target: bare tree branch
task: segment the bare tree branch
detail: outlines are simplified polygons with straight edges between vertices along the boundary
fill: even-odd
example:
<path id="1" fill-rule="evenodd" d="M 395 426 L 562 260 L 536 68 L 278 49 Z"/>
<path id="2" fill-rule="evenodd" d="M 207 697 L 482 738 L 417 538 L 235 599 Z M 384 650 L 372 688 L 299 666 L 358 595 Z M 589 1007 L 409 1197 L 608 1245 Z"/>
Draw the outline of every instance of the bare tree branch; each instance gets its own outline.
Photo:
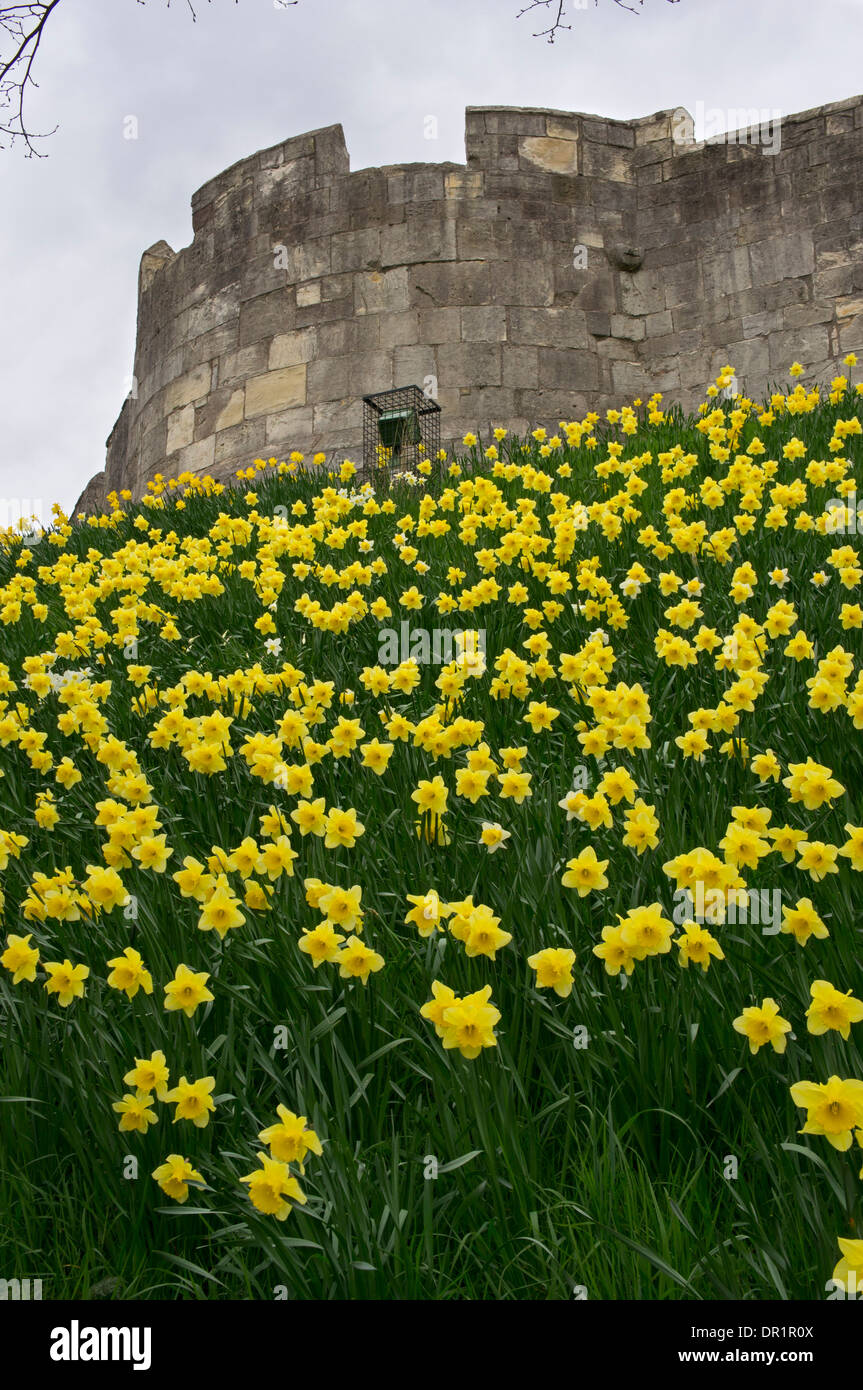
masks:
<path id="1" fill-rule="evenodd" d="M 16 139 L 24 141 L 27 156 L 40 155 L 33 141 L 45 139 L 52 131 L 38 133 L 28 130 L 24 117 L 24 107 L 29 88 L 37 86 L 32 74 L 33 66 L 47 22 L 60 0 L 43 0 L 43 3 L 23 3 L 0 6 L 0 114 L 0 148 L 13 144 Z"/>
<path id="2" fill-rule="evenodd" d="M 24 114 L 30 88 L 38 87 L 33 75 L 33 69 L 47 22 L 61 0 L 29 0 L 28 3 L 0 3 L 0 149 L 13 146 L 17 140 L 23 143 L 27 157 L 45 157 L 35 144 L 57 131 L 36 132 L 29 128 Z M 197 19 L 195 5 L 201 0 L 184 0 L 193 20 Z M 280 0 L 280 6 L 285 8 L 297 4 L 299 0 Z M 148 0 L 137 0 L 138 5 L 145 5 Z M 166 7 L 170 9 L 172 0 L 166 0 Z"/>
<path id="3" fill-rule="evenodd" d="M 553 10 L 556 6 L 556 15 L 549 27 L 537 32 L 532 36 L 546 38 L 551 45 L 555 42 L 556 35 L 563 30 L 571 30 L 572 25 L 563 22 L 566 15 L 566 6 L 567 0 L 531 0 L 516 14 L 517 19 L 538 9 Z M 640 13 L 643 6 L 644 0 L 635 0 L 639 8 L 622 0 L 613 0 L 614 5 L 636 15 Z M 680 0 L 667 0 L 667 3 L 676 4 Z M 594 4 L 598 6 L 599 0 L 594 0 Z"/>

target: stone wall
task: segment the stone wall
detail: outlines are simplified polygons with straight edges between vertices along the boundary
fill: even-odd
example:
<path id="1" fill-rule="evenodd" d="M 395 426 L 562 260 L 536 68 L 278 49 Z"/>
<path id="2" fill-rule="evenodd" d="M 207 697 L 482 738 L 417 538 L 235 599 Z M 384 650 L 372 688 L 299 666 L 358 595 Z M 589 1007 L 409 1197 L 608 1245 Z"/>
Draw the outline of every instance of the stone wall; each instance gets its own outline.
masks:
<path id="1" fill-rule="evenodd" d="M 316 130 L 244 159 L 202 187 L 192 198 L 194 239 L 177 253 L 160 241 L 141 258 L 134 385 L 108 441 L 106 470 L 88 484 L 87 500 L 124 486 L 137 494 L 155 473 L 208 472 L 225 479 L 257 457 L 284 457 L 293 449 L 359 458 L 362 394 L 435 378 L 445 441 L 498 425 L 521 431 L 660 391 L 690 407 L 722 366 L 731 361 L 746 394 L 758 394 L 780 380 L 795 357 L 820 377 L 833 374 L 848 350 L 863 350 L 863 96 L 783 119 L 778 153 L 739 137 L 695 144 L 690 117 L 679 109 L 628 122 L 539 109 L 468 108 L 465 164 L 410 164 L 351 172 L 341 126 Z"/>

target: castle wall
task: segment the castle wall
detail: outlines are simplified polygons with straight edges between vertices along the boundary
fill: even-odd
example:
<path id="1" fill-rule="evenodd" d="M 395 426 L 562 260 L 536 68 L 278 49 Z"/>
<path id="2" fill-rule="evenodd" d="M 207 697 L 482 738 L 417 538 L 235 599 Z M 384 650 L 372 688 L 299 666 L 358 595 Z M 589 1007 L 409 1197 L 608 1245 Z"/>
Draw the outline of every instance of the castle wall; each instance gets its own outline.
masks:
<path id="1" fill-rule="evenodd" d="M 334 126 L 299 136 L 241 161 L 203 186 L 192 198 L 194 241 L 176 254 L 162 241 L 142 256 L 133 389 L 109 438 L 105 474 L 91 481 L 86 496 L 128 486 L 136 495 L 155 473 L 208 472 L 225 479 L 257 457 L 285 457 L 291 449 L 360 458 L 361 395 L 395 386 L 436 382 L 444 441 L 499 425 L 521 431 L 622 403 L 657 389 L 691 407 L 726 361 L 735 365 L 742 391 L 755 396 L 781 380 L 795 357 L 819 377 L 835 374 L 845 353 L 863 348 L 863 96 L 783 119 L 779 152 L 733 139 L 696 145 L 687 113 L 668 111 L 630 122 L 536 109 L 468 108 L 465 164 L 411 164 L 350 172 L 342 128 Z"/>

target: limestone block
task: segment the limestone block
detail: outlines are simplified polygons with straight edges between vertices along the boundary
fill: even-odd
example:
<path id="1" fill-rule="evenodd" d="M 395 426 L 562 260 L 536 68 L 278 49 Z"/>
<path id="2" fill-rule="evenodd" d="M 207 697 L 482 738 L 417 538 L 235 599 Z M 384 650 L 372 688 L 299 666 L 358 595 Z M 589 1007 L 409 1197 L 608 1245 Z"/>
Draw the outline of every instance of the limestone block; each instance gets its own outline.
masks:
<path id="1" fill-rule="evenodd" d="M 238 388 L 232 390 L 227 400 L 221 406 L 216 416 L 214 426 L 215 432 L 218 433 L 237 425 L 244 419 L 244 389 Z"/>
<path id="2" fill-rule="evenodd" d="M 836 316 L 841 326 L 847 321 L 863 314 L 863 295 L 853 297 L 841 297 L 836 300 Z"/>
<path id="3" fill-rule="evenodd" d="M 359 461 L 361 452 L 362 404 L 360 400 L 352 400 L 315 404 L 313 414 L 313 428 L 316 435 L 330 440 L 336 432 L 347 438 L 352 436 L 358 440 L 357 445 L 352 454 L 354 461 Z"/>
<path id="4" fill-rule="evenodd" d="M 620 307 L 625 315 L 646 315 L 662 311 L 665 306 L 664 287 L 660 271 L 643 270 L 635 273 L 621 272 L 619 276 L 620 292 Z"/>
<path id="5" fill-rule="evenodd" d="M 598 386 L 598 363 L 595 353 L 589 350 L 542 348 L 539 351 L 539 379 L 541 388 L 561 388 L 576 391 L 589 391 L 596 390 Z"/>
<path id="6" fill-rule="evenodd" d="M 173 259 L 176 254 L 165 240 L 161 240 L 146 250 L 142 255 L 139 270 L 139 294 L 149 289 L 158 272 Z"/>
<path id="7" fill-rule="evenodd" d="M 819 298 L 829 298 L 850 295 L 854 288 L 855 277 L 853 265 L 839 265 L 816 271 L 812 278 L 814 297 Z"/>
<path id="8" fill-rule="evenodd" d="M 381 334 L 383 325 L 389 322 L 391 318 L 401 317 L 382 314 L 371 314 L 352 319 L 349 324 L 352 344 L 351 350 L 361 355 L 379 351 L 381 346 Z M 326 355 L 337 356 L 342 355 L 337 351 L 331 351 Z M 333 327 L 340 327 L 340 324 L 334 324 Z"/>
<path id="9" fill-rule="evenodd" d="M 420 344 L 396 346 L 393 351 L 393 386 L 416 385 L 425 390 L 428 377 L 437 380 L 437 367 L 434 348 Z"/>
<path id="10" fill-rule="evenodd" d="M 239 281 L 211 295 L 187 311 L 184 333 L 185 338 L 194 339 L 236 318 L 239 305 Z"/>
<path id="11" fill-rule="evenodd" d="M 238 317 L 196 338 L 165 360 L 164 366 L 169 367 L 172 361 L 179 356 L 180 360 L 179 365 L 173 370 L 167 371 L 162 378 L 163 382 L 171 380 L 174 376 L 207 362 L 215 365 L 218 358 L 236 347 L 238 327 Z"/>
<path id="12" fill-rule="evenodd" d="M 551 306 L 542 308 L 516 306 L 509 309 L 509 339 L 514 343 L 565 348 L 588 347 L 590 341 L 584 313 L 580 307 Z"/>
<path id="13" fill-rule="evenodd" d="M 381 230 L 375 227 L 371 227 L 335 235 L 331 239 L 331 269 L 334 274 L 343 271 L 353 271 L 360 267 L 373 267 L 380 264 L 381 256 Z"/>
<path id="14" fill-rule="evenodd" d="M 174 466 L 178 473 L 188 471 L 194 474 L 199 474 L 210 472 L 214 466 L 215 446 L 215 436 L 211 436 L 190 444 L 178 452 Z"/>
<path id="15" fill-rule="evenodd" d="M 270 372 L 282 368 L 295 366 L 312 361 L 316 354 L 317 330 L 311 327 L 276 335 L 269 346 L 268 368 Z"/>
<path id="16" fill-rule="evenodd" d="M 375 352 L 358 359 L 347 358 L 349 369 L 348 394 L 355 398 L 368 394 L 390 389 L 396 384 L 393 378 L 393 369 L 392 352 Z"/>
<path id="17" fill-rule="evenodd" d="M 317 278 L 330 272 L 332 268 L 330 250 L 331 244 L 336 238 L 323 237 L 316 240 L 311 240 L 296 246 L 288 247 L 286 273 L 289 283 L 297 283 Z"/>
<path id="18" fill-rule="evenodd" d="M 312 357 L 332 358 L 345 355 L 350 352 L 368 350 L 369 346 L 377 346 L 377 337 L 373 344 L 365 344 L 360 339 L 359 330 L 372 324 L 377 332 L 379 328 L 379 315 L 361 320 L 337 320 L 319 325 L 307 331 L 315 333 L 315 344 Z"/>
<path id="19" fill-rule="evenodd" d="M 264 417 L 259 417 L 254 420 L 237 423 L 216 433 L 213 466 L 217 476 L 224 477 L 229 472 L 234 473 L 241 467 L 249 467 L 257 456 L 270 455 L 266 447 L 266 422 Z"/>
<path id="20" fill-rule="evenodd" d="M 239 381 L 244 382 L 246 378 L 266 370 L 268 358 L 268 345 L 263 341 L 244 348 L 227 352 L 220 359 L 218 365 L 218 382 L 220 386 Z"/>
<path id="21" fill-rule="evenodd" d="M 635 184 L 635 173 L 627 153 L 621 148 L 585 140 L 583 148 L 583 160 L 582 173 L 586 176 L 627 184 Z"/>
<path id="22" fill-rule="evenodd" d="M 385 271 L 361 272 L 354 275 L 354 313 L 359 314 L 405 311 L 410 307 L 408 284 L 408 272 L 405 266 Z"/>
<path id="23" fill-rule="evenodd" d="M 769 340 L 769 350 L 770 368 L 786 371 L 793 361 L 799 360 L 805 363 L 813 363 L 827 358 L 830 354 L 830 343 L 828 329 L 825 325 L 814 325 L 809 328 L 783 331 L 772 335 Z"/>
<path id="24" fill-rule="evenodd" d="M 650 373 L 643 365 L 629 361 L 619 361 L 612 364 L 612 385 L 615 395 L 619 401 L 638 396 L 645 398 L 653 389 L 653 381 Z"/>
<path id="25" fill-rule="evenodd" d="M 414 309 L 394 314 L 380 315 L 378 344 L 382 350 L 419 343 L 420 339 L 418 311 Z"/>
<path id="26" fill-rule="evenodd" d="M 795 329 L 809 326 L 815 324 L 827 324 L 832 322 L 834 318 L 834 305 L 830 303 L 819 302 L 815 301 L 811 303 L 793 304 L 784 307 L 782 311 L 782 323 L 777 326 Z M 839 316 L 837 307 L 835 316 Z"/>
<path id="27" fill-rule="evenodd" d="M 320 298 L 322 303 L 328 303 L 334 300 L 344 299 L 352 294 L 352 274 L 346 273 L 325 276 L 320 282 Z"/>
<path id="28" fill-rule="evenodd" d="M 860 353 L 863 349 L 863 312 L 853 317 L 846 317 L 839 326 L 838 341 L 838 354 L 843 355 L 853 351 Z"/>
<path id="29" fill-rule="evenodd" d="M 142 433 L 137 451 L 137 464 L 140 478 L 145 479 L 150 477 L 163 466 L 166 455 L 166 422 L 163 420 L 152 428 Z M 182 467 L 177 460 L 182 458 L 183 451 L 178 451 L 175 457 L 174 466 L 180 472 Z M 133 459 L 136 453 L 132 432 L 130 432 L 130 453 Z"/>
<path id="30" fill-rule="evenodd" d="M 750 265 L 750 254 L 755 248 L 740 247 L 732 250 L 707 253 L 702 262 L 702 270 L 704 281 L 704 298 L 709 301 L 749 287 L 754 283 L 754 277 Z M 766 283 L 763 279 L 757 283 Z"/>
<path id="31" fill-rule="evenodd" d="M 500 342 L 506 338 L 506 309 L 501 305 L 464 307 L 461 311 L 461 337 L 464 342 Z"/>
<path id="32" fill-rule="evenodd" d="M 456 256 L 455 225 L 452 220 L 425 216 L 418 217 L 384 228 L 380 235 L 380 262 L 381 268 L 437 260 L 453 260 Z"/>
<path id="33" fill-rule="evenodd" d="M 750 248 L 753 284 L 770 284 L 782 280 L 811 274 L 816 270 L 812 234 L 808 231 L 794 231 L 783 235 L 755 242 Z"/>
<path id="34" fill-rule="evenodd" d="M 595 273 L 581 292 L 578 299 L 579 308 L 588 311 L 596 311 L 607 312 L 615 310 L 617 306 L 616 276 L 609 270 Z"/>
<path id="35" fill-rule="evenodd" d="M 548 112 L 537 109 L 523 109 L 503 107 L 484 108 L 484 118 L 485 130 L 491 135 L 518 135 L 539 136 L 545 132 Z"/>
<path id="36" fill-rule="evenodd" d="M 644 339 L 646 335 L 646 321 L 644 317 L 634 317 L 624 314 L 611 314 L 610 319 L 610 332 L 612 337 L 616 339 L 623 339 L 631 341 L 639 341 Z"/>
<path id="37" fill-rule="evenodd" d="M 166 407 L 169 414 L 175 410 L 199 400 L 209 393 L 211 378 L 210 362 L 206 362 L 196 367 L 170 383 L 166 393 Z"/>
<path id="38" fill-rule="evenodd" d="M 300 406 L 306 403 L 306 364 L 300 364 L 269 372 L 249 379 L 245 387 L 245 418 L 249 419 L 257 415 L 274 413 L 284 409 Z"/>
<path id="39" fill-rule="evenodd" d="M 193 404 L 189 404 L 172 412 L 167 419 L 167 440 L 166 451 L 169 455 L 190 444 L 194 438 L 195 420 L 195 408 Z"/>
<path id="40" fill-rule="evenodd" d="M 477 198 L 483 195 L 484 187 L 483 175 L 480 170 L 456 170 L 446 174 L 444 180 L 444 195 L 446 199 Z"/>
<path id="41" fill-rule="evenodd" d="M 492 386 L 501 384 L 501 350 L 499 345 L 480 343 L 443 344 L 438 350 L 437 357 L 441 385 L 473 386 L 477 385 Z"/>
<path id="42" fill-rule="evenodd" d="M 566 115 L 562 113 L 550 113 L 546 116 L 545 125 L 545 134 L 550 137 L 563 140 L 578 140 L 581 118 L 576 115 Z"/>
<path id="43" fill-rule="evenodd" d="M 537 347 L 529 346 L 517 346 L 507 343 L 502 346 L 501 354 L 502 368 L 502 385 L 511 388 L 539 388 L 539 351 Z"/>
<path id="44" fill-rule="evenodd" d="M 287 452 L 299 448 L 302 452 L 306 446 L 306 437 L 311 432 L 313 425 L 313 409 L 310 405 L 277 412 L 266 417 L 266 443 L 267 451 L 278 449 Z"/>
<path id="45" fill-rule="evenodd" d="M 491 297 L 491 277 L 489 264 L 481 262 L 442 262 L 410 267 L 411 302 L 420 308 L 473 305 L 490 303 Z M 507 303 L 505 296 L 496 302 Z"/>
<path id="46" fill-rule="evenodd" d="M 243 303 L 240 310 L 239 335 L 239 346 L 243 347 L 261 340 L 271 338 L 275 335 L 295 326 L 293 293 L 286 287 L 254 298 Z"/>
<path id="47" fill-rule="evenodd" d="M 310 363 L 307 370 L 308 401 L 314 403 L 347 397 L 350 392 L 350 359 L 346 356 L 331 359 L 317 360 Z"/>
<path id="48" fill-rule="evenodd" d="M 749 382 L 756 378 L 767 374 L 771 366 L 767 337 L 746 339 L 742 341 L 730 339 L 723 342 L 719 352 L 722 361 L 714 361 L 711 365 L 711 370 L 714 377 L 723 366 L 730 363 L 734 368 L 739 379 Z"/>
<path id="49" fill-rule="evenodd" d="M 562 138 L 551 136 L 524 137 L 519 140 L 518 149 L 521 156 L 532 164 L 550 172 L 565 174 L 575 174 L 577 170 L 578 144 L 575 137 Z"/>
<path id="50" fill-rule="evenodd" d="M 307 307 L 321 302 L 321 283 L 318 281 L 312 281 L 304 284 L 297 285 L 296 292 L 296 302 L 298 307 Z"/>
<path id="51" fill-rule="evenodd" d="M 535 261 L 493 262 L 489 268 L 490 290 L 489 297 L 492 303 L 516 306 L 552 306 L 554 298 L 554 283 L 553 266 L 538 257 Z"/>
<path id="52" fill-rule="evenodd" d="M 418 312 L 419 330 L 419 340 L 426 343 L 433 344 L 458 341 L 460 337 L 461 312 L 458 307 L 448 308 L 426 308 L 421 305 Z"/>
<path id="53" fill-rule="evenodd" d="M 662 310 L 647 315 L 644 321 L 648 339 L 673 333 L 673 324 L 671 310 Z"/>
<path id="54" fill-rule="evenodd" d="M 744 315 L 742 319 L 744 338 L 748 339 L 762 337 L 768 333 L 780 330 L 786 326 L 782 309 L 776 309 L 749 315 Z"/>

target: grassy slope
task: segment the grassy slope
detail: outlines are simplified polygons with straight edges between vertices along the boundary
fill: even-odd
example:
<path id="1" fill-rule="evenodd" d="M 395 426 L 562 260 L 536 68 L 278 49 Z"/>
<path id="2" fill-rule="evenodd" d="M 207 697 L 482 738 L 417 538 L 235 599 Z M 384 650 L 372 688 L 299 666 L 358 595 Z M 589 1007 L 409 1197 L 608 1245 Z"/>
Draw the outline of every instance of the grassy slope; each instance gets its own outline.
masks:
<path id="1" fill-rule="evenodd" d="M 533 693 L 565 711 L 552 733 L 533 737 L 514 702 L 494 702 L 472 684 L 467 703 L 492 747 L 527 742 L 535 795 L 520 807 L 493 797 L 451 815 L 452 845 L 433 849 L 413 835 L 409 795 L 418 778 L 441 771 L 452 788 L 452 767 L 400 743 L 383 779 L 329 758 L 315 768 L 316 795 L 357 809 L 367 831 L 354 850 L 333 852 L 295 835 L 297 876 L 278 880 L 272 913 L 255 915 L 224 944 L 195 930 L 197 911 L 169 878 L 184 856 L 237 845 L 275 798 L 237 756 L 212 782 L 191 772 L 175 748 L 155 754 L 145 741 L 154 717 L 132 714 L 121 651 L 106 647 L 111 731 L 139 753 L 175 855 L 166 874 L 123 873 L 141 908 L 133 931 L 118 911 L 96 923 L 31 924 L 46 958 L 86 959 L 93 968 L 86 999 L 62 1011 L 36 986 L 0 981 L 4 1041 L 0 1073 L 0 1275 L 44 1278 L 46 1297 L 80 1296 L 111 1275 L 119 1297 L 269 1297 L 283 1284 L 291 1297 L 569 1297 L 581 1285 L 591 1298 L 820 1297 L 836 1258 L 835 1238 L 861 1223 L 859 1160 L 797 1135 L 802 1120 L 787 1091 L 798 1077 L 863 1076 L 858 1043 L 808 1037 L 803 1017 L 813 977 L 860 992 L 859 880 L 843 859 L 840 874 L 816 885 L 773 855 L 755 882 L 813 898 L 832 935 L 807 947 L 742 926 L 720 932 L 727 959 L 707 974 L 680 971 L 675 954 L 639 965 L 625 990 L 590 953 L 602 926 L 634 903 L 672 898 L 661 864 L 698 843 L 716 849 L 734 804 L 758 804 L 838 845 L 863 817 L 863 744 L 842 708 L 824 717 L 806 707 L 811 662 L 793 663 L 771 642 L 767 693 L 741 726 L 754 752 L 771 746 L 784 766 L 809 755 L 830 766 L 848 790 L 830 809 L 796 815 L 781 784 L 760 786 L 751 772 L 713 747 L 702 765 L 678 758 L 673 742 L 694 707 L 715 705 L 729 680 L 705 654 L 688 670 L 663 666 L 652 646 L 666 603 L 654 583 L 637 598 L 628 630 L 610 634 L 619 659 L 612 678 L 644 683 L 652 708 L 651 745 L 626 761 L 661 822 L 660 845 L 640 858 L 620 845 L 620 825 L 589 837 L 609 866 L 609 890 L 580 899 L 560 886 L 563 861 L 587 844 L 586 832 L 557 807 L 580 760 L 573 704 L 559 680 Z M 33 717 L 57 756 L 70 751 L 85 780 L 58 797 L 62 820 L 49 835 L 33 822 L 34 791 L 45 785 L 14 745 L 1 752 L 0 825 L 28 834 L 31 846 L 4 873 L 7 930 L 21 930 L 16 909 L 32 871 L 96 863 L 100 841 L 91 807 L 104 792 L 104 770 L 79 742 L 57 734 L 53 695 Z M 223 596 L 177 606 L 183 642 L 163 643 L 150 627 L 139 656 L 167 687 L 189 666 L 219 674 L 267 657 L 253 624 L 261 609 L 250 584 L 232 575 Z M 768 570 L 787 565 L 801 624 L 822 655 L 839 642 L 861 660 L 860 633 L 838 627 L 839 604 L 856 599 L 837 584 L 816 592 L 809 580 L 836 541 L 758 526 L 732 556 L 752 559 L 761 581 L 747 610 L 760 620 L 778 592 L 767 588 Z M 310 1201 L 282 1226 L 254 1211 L 235 1177 L 252 1169 L 256 1135 L 281 1101 L 309 1117 L 326 1145 L 303 1179 Z M 363 886 L 367 936 L 387 962 L 364 990 L 299 955 L 295 937 L 317 919 L 303 900 L 302 875 Z M 216 1075 L 217 1114 L 205 1131 L 171 1123 L 167 1110 L 147 1136 L 119 1134 L 111 1107 L 133 1058 L 158 1046 L 166 1051 L 173 1075 Z M 278 607 L 283 659 L 358 693 L 355 709 L 369 737 L 378 733 L 377 702 L 358 685 L 358 671 L 377 660 L 378 624 L 368 615 L 342 639 L 313 631 L 292 609 L 302 585 L 289 578 Z M 422 942 L 403 921 L 407 895 L 434 884 L 442 895 L 490 903 L 515 941 L 492 962 L 466 959 L 458 942 Z M 417 1011 L 438 976 L 460 991 L 490 981 L 502 1017 L 497 1048 L 472 1063 L 444 1050 Z M 726 634 L 740 612 L 727 594 L 729 570 L 676 553 L 660 565 L 636 544 L 637 524 L 611 545 L 594 526 L 578 540 L 575 559 L 595 553 L 615 587 L 632 561 L 705 578 L 705 621 Z M 730 1020 L 765 993 L 777 997 L 797 1034 L 784 1058 L 765 1049 L 752 1059 Z M 795 433 L 815 458 L 828 458 L 834 419 L 862 412 L 851 398 L 780 423 L 766 433 L 772 458 Z M 163 1013 L 161 986 L 180 960 L 211 972 L 216 1003 L 193 1020 Z M 571 999 L 533 990 L 525 958 L 539 947 L 569 941 L 579 953 Z M 626 441 L 626 456 L 679 443 L 702 460 L 686 487 L 720 471 L 691 422 L 675 417 Z M 191 1155 L 211 1184 L 182 1207 L 167 1202 L 147 1175 L 172 1148 Z M 2 658 L 20 680 L 20 662 L 69 624 L 48 588 L 49 619 L 41 629 L 30 616 L 0 631 Z M 142 951 L 157 988 L 131 1003 L 104 985 L 104 961 L 130 942 Z M 185 512 L 150 514 L 154 524 L 202 536 L 222 509 L 247 514 L 241 492 L 218 498 L 189 497 Z M 372 533 L 392 572 L 375 584 L 396 610 L 406 573 L 385 541 L 417 493 L 400 485 L 395 516 L 377 518 Z M 518 609 L 502 602 L 481 611 L 490 657 L 525 638 Z M 479 575 L 454 534 L 431 547 L 423 593 L 436 594 L 453 562 Z M 260 513 L 314 494 L 314 482 L 270 477 L 255 483 Z M 565 447 L 575 478 L 558 486 L 589 502 L 603 495 L 591 468 L 601 454 Z M 131 536 L 135 508 L 114 532 L 75 528 L 68 551 L 118 547 Z M 594 625 L 566 607 L 551 629 L 555 652 L 576 651 Z M 273 730 L 287 703 L 282 695 L 262 696 L 232 731 Z M 481 819 L 501 819 L 513 836 L 493 858 L 475 847 Z M 639 524 L 662 521 L 659 470 L 651 466 Z M 436 670 L 426 669 L 419 692 L 398 702 L 412 718 L 431 707 Z M 124 1155 L 140 1158 L 140 1179 L 123 1180 Z M 273 1028 L 288 1025 L 289 1050 L 273 1050 Z M 707 517 L 710 528 L 726 524 L 737 503 Z M 426 1155 L 442 1165 L 437 1181 L 423 1180 Z M 810 490 L 809 510 L 821 510 L 830 489 Z M 727 1154 L 740 1160 L 736 1182 L 722 1176 Z M 572 1045 L 576 1024 L 588 1028 L 589 1047 Z M 58 552 L 41 542 L 35 561 L 52 563 Z M 326 605 L 342 594 L 308 584 Z M 355 557 L 352 549 L 325 557 L 338 566 Z M 511 503 L 523 487 L 498 480 Z M 0 583 L 13 570 L 0 553 Z M 531 581 L 531 601 L 548 595 Z"/>

